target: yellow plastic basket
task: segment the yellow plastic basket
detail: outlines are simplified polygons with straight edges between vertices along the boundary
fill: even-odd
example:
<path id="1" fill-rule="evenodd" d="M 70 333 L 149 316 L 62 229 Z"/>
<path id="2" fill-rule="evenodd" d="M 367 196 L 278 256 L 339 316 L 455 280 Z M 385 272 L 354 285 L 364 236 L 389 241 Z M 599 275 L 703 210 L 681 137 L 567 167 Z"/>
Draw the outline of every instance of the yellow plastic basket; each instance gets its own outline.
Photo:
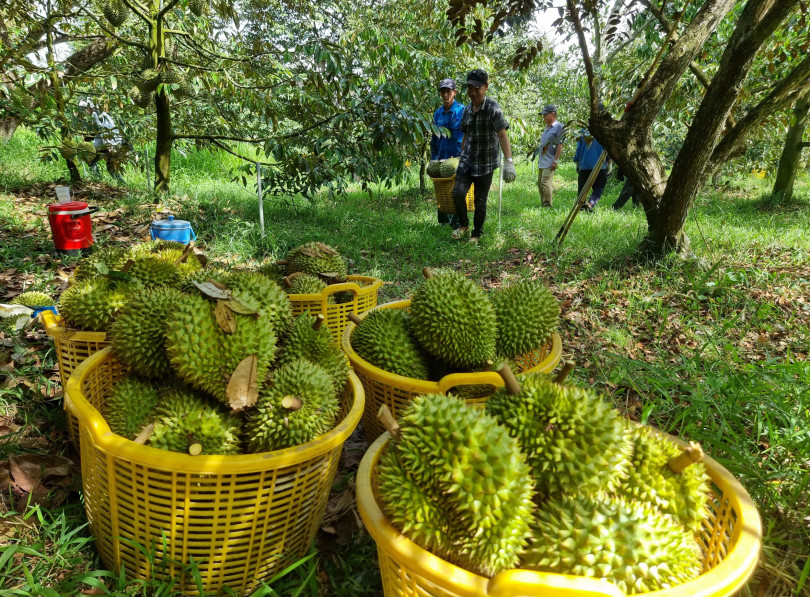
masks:
<path id="1" fill-rule="evenodd" d="M 435 393 L 444 393 L 457 386 L 486 384 L 501 388 L 504 384 L 500 375 L 494 372 L 464 373 L 455 373 L 447 375 L 437 382 L 405 377 L 388 372 L 371 364 L 360 357 L 351 347 L 351 335 L 357 326 L 350 321 L 343 334 L 341 345 L 353 368 L 364 386 L 367 405 L 363 418 L 365 434 L 369 445 L 386 430 L 376 417 L 381 405 L 387 405 L 396 419 L 417 395 Z M 518 372 L 531 371 L 545 373 L 551 372 L 560 361 L 562 349 L 560 336 L 555 333 L 550 341 L 541 349 L 524 355 L 516 360 Z M 376 309 L 403 309 L 410 307 L 410 300 L 402 300 L 380 305 Z M 486 397 L 467 400 L 468 404 L 484 404 Z"/>
<path id="2" fill-rule="evenodd" d="M 454 200 L 452 194 L 452 190 L 455 182 L 456 176 L 449 178 L 431 178 L 433 184 L 439 213 L 449 213 L 454 214 L 456 213 Z M 466 196 L 467 207 L 467 211 L 474 211 L 474 184 L 472 184 Z"/>
<path id="3" fill-rule="evenodd" d="M 617 587 L 602 580 L 525 570 L 511 570 L 500 573 L 491 579 L 477 575 L 447 562 L 420 547 L 405 537 L 385 518 L 378 501 L 376 467 L 390 436 L 386 433 L 374 442 L 364 456 L 357 473 L 357 504 L 362 520 L 377 544 L 380 567 L 385 597 L 593 597 L 600 596 L 621 597 L 625 594 Z M 646 597 L 721 597 L 735 594 L 751 576 L 757 564 L 762 532 L 759 514 L 744 488 L 728 471 L 711 458 L 705 458 L 704 462 L 713 483 L 713 493 L 710 503 L 711 514 L 697 537 L 704 551 L 704 573 L 695 580 L 666 590 L 637 594 Z"/>
<path id="4" fill-rule="evenodd" d="M 359 422 L 364 404 L 363 388 L 356 376 L 350 373 L 337 426 L 322 437 L 297 447 L 257 454 L 216 456 L 191 456 L 140 445 L 112 433 L 100 412 L 113 384 L 125 374 L 125 369 L 114 357 L 109 347 L 85 360 L 69 379 L 66 398 L 80 419 L 82 476 L 86 514 L 102 561 L 109 570 L 117 571 L 124 567 L 127 578 L 174 578 L 185 594 L 199 595 L 192 575 L 185 572 L 192 560 L 197 564 L 205 593 L 219 593 L 225 585 L 238 594 L 249 593 L 263 580 L 305 555 L 321 521 L 344 443 Z"/>
<path id="5" fill-rule="evenodd" d="M 83 331 L 67 328 L 62 317 L 49 310 L 41 312 L 41 320 L 49 337 L 53 339 L 59 366 L 59 371 L 63 392 L 67 394 L 67 381 L 75 369 L 89 356 L 110 345 L 106 332 Z M 78 449 L 79 436 L 78 421 L 77 417 L 68 407 L 68 402 L 66 399 L 63 405 L 65 413 L 68 432 L 74 445 Z"/>
<path id="6" fill-rule="evenodd" d="M 373 277 L 349 275 L 348 282 L 328 285 L 320 294 L 294 294 L 288 295 L 292 305 L 293 316 L 297 316 L 307 311 L 312 315 L 324 314 L 325 324 L 333 334 L 335 341 L 339 342 L 348 321 L 348 315 L 352 313 L 361 314 L 376 306 L 379 289 L 382 285 L 382 280 Z M 329 300 L 334 294 L 347 291 L 353 294 L 352 301 L 341 303 L 330 303 Z"/>

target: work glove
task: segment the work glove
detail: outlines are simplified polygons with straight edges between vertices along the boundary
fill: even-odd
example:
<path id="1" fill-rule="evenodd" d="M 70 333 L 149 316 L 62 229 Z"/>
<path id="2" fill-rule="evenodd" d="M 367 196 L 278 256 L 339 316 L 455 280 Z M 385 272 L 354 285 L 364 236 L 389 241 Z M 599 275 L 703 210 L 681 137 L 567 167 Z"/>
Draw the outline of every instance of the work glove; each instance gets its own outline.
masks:
<path id="1" fill-rule="evenodd" d="M 505 162 L 503 168 L 503 180 L 507 183 L 513 182 L 516 178 L 516 172 L 514 164 L 511 162 Z"/>

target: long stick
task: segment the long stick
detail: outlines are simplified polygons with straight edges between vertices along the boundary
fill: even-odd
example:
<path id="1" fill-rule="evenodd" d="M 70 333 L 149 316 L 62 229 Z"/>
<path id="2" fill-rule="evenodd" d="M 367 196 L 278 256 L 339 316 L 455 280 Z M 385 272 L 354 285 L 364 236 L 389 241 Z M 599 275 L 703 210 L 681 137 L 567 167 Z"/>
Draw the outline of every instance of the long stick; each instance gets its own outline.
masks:
<path id="1" fill-rule="evenodd" d="M 501 233 L 501 223 L 502 201 L 503 175 L 503 167 L 499 168 L 500 173 L 499 184 L 499 192 L 498 215 L 498 235 L 502 234 Z M 502 164 L 506 162 L 501 161 Z"/>
<path id="2" fill-rule="evenodd" d="M 256 162 L 257 180 L 258 201 L 259 209 L 259 219 L 262 238 L 265 236 L 265 229 L 263 207 L 263 201 L 262 178 L 261 173 L 262 167 L 260 162 Z"/>
<path id="3" fill-rule="evenodd" d="M 558 244 L 558 246 L 562 244 L 573 222 L 590 192 L 594 182 L 607 156 L 607 152 L 603 150 L 594 167 L 583 188 L 566 219 L 555 238 Z"/>

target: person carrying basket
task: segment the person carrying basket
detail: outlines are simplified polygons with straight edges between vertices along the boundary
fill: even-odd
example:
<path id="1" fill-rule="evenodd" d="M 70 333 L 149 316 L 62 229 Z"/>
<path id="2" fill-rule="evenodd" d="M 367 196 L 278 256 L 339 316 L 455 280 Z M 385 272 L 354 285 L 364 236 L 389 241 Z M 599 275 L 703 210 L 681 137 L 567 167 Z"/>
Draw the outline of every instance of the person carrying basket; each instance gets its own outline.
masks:
<path id="1" fill-rule="evenodd" d="M 434 113 L 433 118 L 435 126 L 445 128 L 450 131 L 450 136 L 433 135 L 430 144 L 430 161 L 442 160 L 460 156 L 463 136 L 461 129 L 461 120 L 464 110 L 464 106 L 456 100 L 457 90 L 455 81 L 451 78 L 443 78 L 439 84 L 438 89 L 442 104 Z M 453 230 L 458 229 L 459 225 L 458 217 L 454 214 L 443 213 L 438 209 L 438 224 L 449 224 Z"/>

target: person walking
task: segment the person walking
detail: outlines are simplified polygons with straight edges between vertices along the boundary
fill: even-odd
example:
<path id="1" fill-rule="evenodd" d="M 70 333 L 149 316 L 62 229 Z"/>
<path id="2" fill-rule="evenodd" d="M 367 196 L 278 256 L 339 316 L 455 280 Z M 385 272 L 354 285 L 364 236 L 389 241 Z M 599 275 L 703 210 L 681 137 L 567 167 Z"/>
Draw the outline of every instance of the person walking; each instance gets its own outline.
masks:
<path id="1" fill-rule="evenodd" d="M 457 89 L 454 79 L 450 78 L 441 79 L 438 89 L 442 104 L 434 113 L 433 119 L 436 126 L 445 128 L 449 130 L 450 136 L 433 135 L 430 144 L 430 161 L 447 159 L 460 156 L 463 134 L 461 130 L 461 122 L 464 106 L 456 100 Z M 455 213 L 449 214 L 438 211 L 438 224 L 449 224 L 453 231 L 459 227 L 458 218 Z"/>
<path id="2" fill-rule="evenodd" d="M 470 188 L 474 184 L 474 211 L 473 228 L 468 241 L 472 244 L 477 244 L 482 234 L 486 216 L 487 200 L 494 172 L 499 166 L 499 144 L 504 156 L 503 181 L 509 183 L 515 180 L 516 174 L 507 132 L 509 125 L 498 103 L 486 95 L 489 86 L 487 73 L 481 69 L 474 69 L 468 73 L 466 82 L 470 102 L 464 109 L 460 128 L 463 133 L 462 148 L 452 193 L 459 222 L 459 228 L 452 233 L 452 239 L 462 239 L 469 233 L 469 220 L 467 211 L 466 196 Z"/>
<path id="3" fill-rule="evenodd" d="M 612 210 L 619 211 L 632 197 L 633 206 L 637 208 L 640 204 L 640 201 L 631 182 L 626 177 L 619 167 L 617 170 L 615 176 L 617 180 L 625 182 L 620 192 L 618 197 L 612 206 Z"/>
<path id="4" fill-rule="evenodd" d="M 603 147 L 590 133 L 588 129 L 582 128 L 578 137 L 574 158 L 578 175 L 578 195 L 582 192 L 584 187 L 603 151 Z M 582 206 L 582 210 L 592 212 L 601 197 L 607 182 L 607 174 L 610 160 L 608 156 L 603 162 L 593 184 L 590 197 Z"/>
<path id="5" fill-rule="evenodd" d="M 553 181 L 554 173 L 557 168 L 564 141 L 563 126 L 557 119 L 557 109 L 555 105 L 549 104 L 542 108 L 541 112 L 545 125 L 538 148 L 538 188 L 543 206 L 549 207 L 553 206 Z"/>

